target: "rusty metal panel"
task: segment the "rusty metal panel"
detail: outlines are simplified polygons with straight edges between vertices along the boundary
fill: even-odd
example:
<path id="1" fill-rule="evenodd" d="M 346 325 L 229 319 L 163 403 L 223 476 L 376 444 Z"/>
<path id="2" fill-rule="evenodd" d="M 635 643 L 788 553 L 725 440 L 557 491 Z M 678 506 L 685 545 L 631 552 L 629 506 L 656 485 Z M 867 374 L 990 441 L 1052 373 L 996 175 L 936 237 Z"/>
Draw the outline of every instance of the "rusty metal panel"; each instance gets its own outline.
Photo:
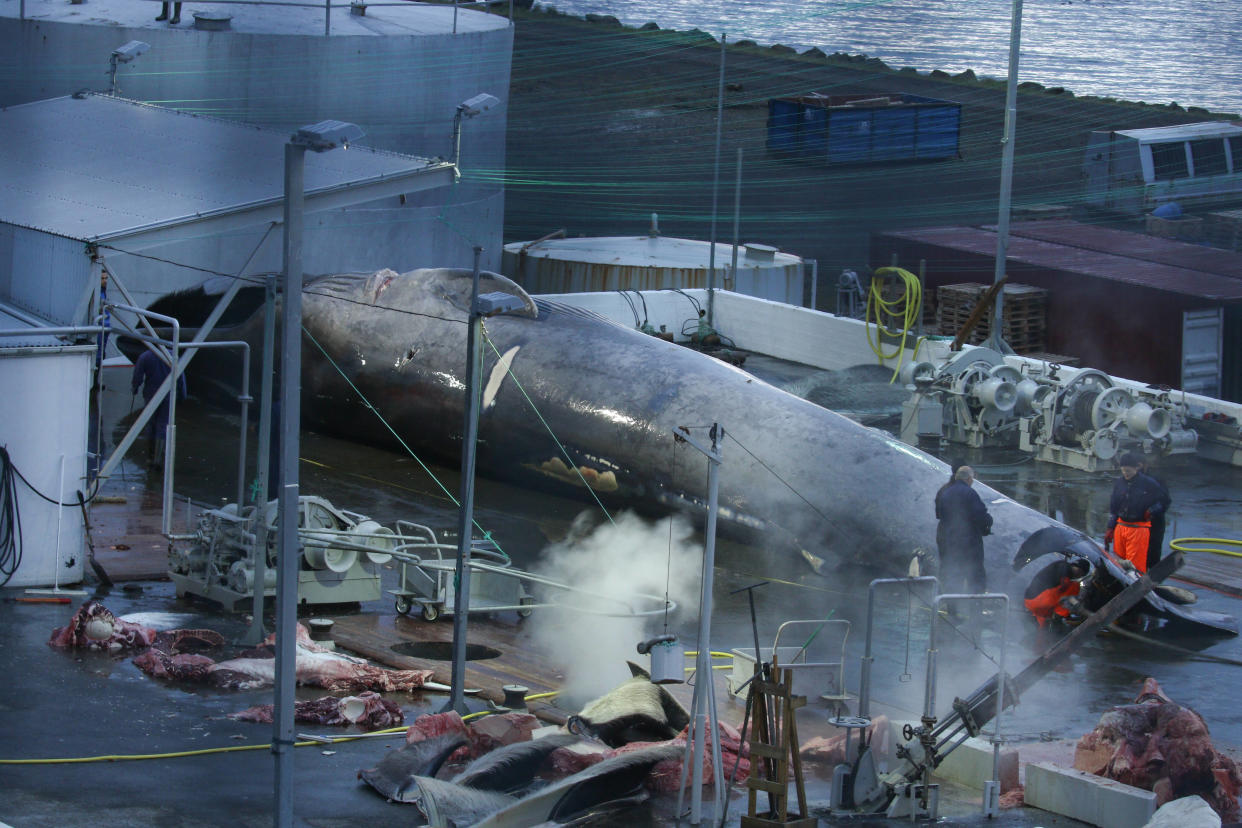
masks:
<path id="1" fill-rule="evenodd" d="M 1123 257 L 1159 263 L 1181 268 L 1233 278 L 1242 279 L 1242 256 L 1237 252 L 1186 243 L 1144 234 L 1091 225 L 1073 221 L 1029 221 L 1013 223 L 1010 228 L 1011 236 L 1040 240 Z"/>
<path id="2" fill-rule="evenodd" d="M 1242 279 L 1141 258 L 1129 257 L 1089 249 L 1085 247 L 1011 235 L 1008 251 L 1007 270 L 1019 264 L 1027 269 L 1067 274 L 1142 287 L 1206 301 L 1242 302 Z M 875 240 L 882 245 L 884 240 L 911 242 L 941 248 L 945 253 L 956 251 L 995 258 L 996 233 L 988 229 L 956 226 L 897 231 L 876 235 Z M 1237 255 L 1238 268 L 1242 271 L 1242 255 Z M 873 257 L 873 261 L 887 263 L 886 259 Z M 1136 243 L 1145 237 L 1131 233 L 1136 237 Z"/>

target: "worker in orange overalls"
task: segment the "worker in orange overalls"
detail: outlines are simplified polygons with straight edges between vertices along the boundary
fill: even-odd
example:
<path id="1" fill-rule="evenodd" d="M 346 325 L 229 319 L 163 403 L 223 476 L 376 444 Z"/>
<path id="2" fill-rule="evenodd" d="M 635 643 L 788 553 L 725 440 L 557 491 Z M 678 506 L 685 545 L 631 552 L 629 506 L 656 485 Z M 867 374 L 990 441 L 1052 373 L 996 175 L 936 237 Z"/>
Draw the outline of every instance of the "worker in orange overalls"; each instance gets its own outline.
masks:
<path id="1" fill-rule="evenodd" d="M 1152 517 L 1163 514 L 1171 501 L 1167 490 L 1153 479 L 1139 470 L 1142 458 L 1134 452 L 1128 452 L 1120 458 L 1121 475 L 1115 483 L 1110 502 L 1110 517 L 1105 538 L 1105 548 L 1112 544 L 1116 555 L 1133 565 L 1141 574 L 1146 572 Z"/>
<path id="2" fill-rule="evenodd" d="M 1058 560 L 1047 566 L 1034 576 L 1024 593 L 1024 605 L 1034 616 L 1041 630 L 1047 628 L 1053 617 L 1068 618 L 1071 613 L 1072 599 L 1079 595 L 1082 582 L 1090 572 L 1090 565 L 1084 557 L 1074 557 L 1067 560 Z"/>

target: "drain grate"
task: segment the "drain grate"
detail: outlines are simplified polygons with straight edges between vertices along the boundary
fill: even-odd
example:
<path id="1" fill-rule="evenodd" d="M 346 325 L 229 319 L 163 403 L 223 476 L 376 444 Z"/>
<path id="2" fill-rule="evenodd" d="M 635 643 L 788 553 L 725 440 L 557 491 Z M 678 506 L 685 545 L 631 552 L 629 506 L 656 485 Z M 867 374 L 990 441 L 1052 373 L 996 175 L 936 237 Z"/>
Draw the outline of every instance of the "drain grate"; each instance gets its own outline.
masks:
<path id="1" fill-rule="evenodd" d="M 401 655 L 428 660 L 451 661 L 453 656 L 453 646 L 451 642 L 405 642 L 390 646 L 392 651 Z M 498 658 L 502 652 L 489 646 L 467 643 L 465 659 L 471 661 L 484 660 Z"/>

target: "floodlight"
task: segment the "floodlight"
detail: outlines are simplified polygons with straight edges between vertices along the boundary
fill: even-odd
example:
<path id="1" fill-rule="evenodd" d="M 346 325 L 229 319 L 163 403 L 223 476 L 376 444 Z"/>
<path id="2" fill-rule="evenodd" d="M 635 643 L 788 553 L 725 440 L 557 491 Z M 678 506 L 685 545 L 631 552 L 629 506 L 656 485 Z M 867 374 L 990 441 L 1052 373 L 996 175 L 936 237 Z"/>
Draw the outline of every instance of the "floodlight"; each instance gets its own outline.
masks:
<path id="1" fill-rule="evenodd" d="M 127 63 L 149 50 L 150 46 L 147 42 L 132 40 L 113 50 L 112 56 L 118 63 Z"/>
<path id="2" fill-rule="evenodd" d="M 492 95 L 485 93 L 481 93 L 459 104 L 457 108 L 460 113 L 466 117 L 473 117 L 500 103 L 499 99 Z"/>
<path id="3" fill-rule="evenodd" d="M 520 297 L 502 292 L 490 292 L 478 295 L 477 306 L 477 311 L 481 316 L 489 317 L 525 308 L 525 303 Z"/>
<path id="4" fill-rule="evenodd" d="M 316 152 L 322 152 L 340 147 L 347 148 L 349 143 L 365 135 L 365 131 L 355 124 L 333 120 L 326 120 L 315 124 L 299 128 L 292 138 L 290 142 L 303 145 Z"/>

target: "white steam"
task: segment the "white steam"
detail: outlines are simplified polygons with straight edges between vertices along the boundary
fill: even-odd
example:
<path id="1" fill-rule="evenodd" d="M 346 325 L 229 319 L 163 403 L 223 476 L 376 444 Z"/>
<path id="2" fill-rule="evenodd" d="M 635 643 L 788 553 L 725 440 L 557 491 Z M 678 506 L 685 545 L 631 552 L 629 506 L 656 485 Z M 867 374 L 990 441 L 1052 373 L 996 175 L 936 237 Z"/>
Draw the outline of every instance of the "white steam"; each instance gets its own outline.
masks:
<path id="1" fill-rule="evenodd" d="M 537 611 L 530 620 L 536 645 L 559 662 L 566 675 L 561 697 L 577 705 L 606 693 L 630 677 L 627 660 L 646 666 L 647 657 L 637 654 L 637 643 L 664 630 L 665 616 L 663 610 L 666 591 L 680 618 L 696 615 L 702 551 L 687 520 L 678 516 L 651 522 L 627 511 L 615 517 L 615 522 L 593 526 L 584 515 L 576 520 L 566 539 L 545 549 L 534 569 L 542 575 L 574 587 L 574 592 L 553 590 L 544 597 L 562 607 Z M 627 607 L 652 615 L 629 615 Z M 675 632 L 673 614 L 669 615 L 669 632 Z"/>

